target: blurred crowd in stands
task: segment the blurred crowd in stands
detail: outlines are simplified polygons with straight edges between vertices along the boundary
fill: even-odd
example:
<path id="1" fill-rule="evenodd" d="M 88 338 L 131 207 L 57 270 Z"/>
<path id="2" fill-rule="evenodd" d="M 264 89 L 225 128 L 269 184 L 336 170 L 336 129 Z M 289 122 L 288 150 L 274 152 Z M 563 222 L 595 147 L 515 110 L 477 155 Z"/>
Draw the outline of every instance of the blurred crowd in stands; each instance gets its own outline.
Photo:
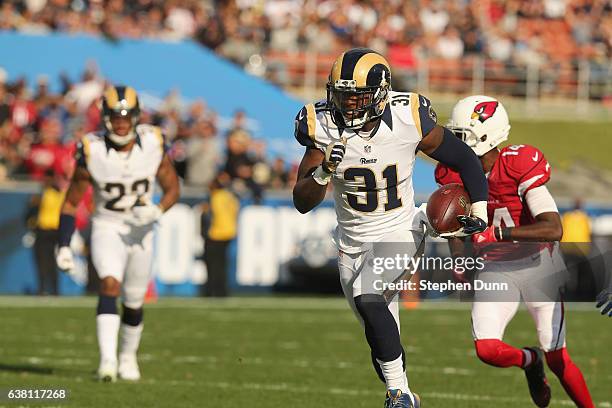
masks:
<path id="1" fill-rule="evenodd" d="M 612 48 L 612 3 L 607 0 L 300 0 L 11 0 L 2 0 L 0 11 L 0 29 L 34 33 L 46 33 L 52 31 L 100 34 L 112 38 L 154 38 L 177 40 L 191 37 L 222 55 L 242 65 L 252 64 L 254 71 L 260 64 L 260 58 L 270 52 L 291 53 L 301 50 L 313 50 L 323 54 L 334 54 L 348 46 L 361 45 L 370 47 L 388 55 L 393 65 L 409 68 L 416 66 L 421 58 L 441 58 L 447 60 L 459 60 L 466 56 L 480 54 L 501 62 L 521 64 L 529 63 L 552 68 L 587 60 L 596 65 L 608 65 Z"/>
<path id="2" fill-rule="evenodd" d="M 448 69 L 474 55 L 483 55 L 502 64 L 534 64 L 552 73 L 576 66 L 579 61 L 588 61 L 592 70 L 590 76 L 609 78 L 612 49 L 612 2 L 603 0 L 207 0 L 0 0 L 0 30 L 15 30 L 23 33 L 42 34 L 54 31 L 103 35 L 112 40 L 120 38 L 154 38 L 166 40 L 193 39 L 254 73 L 283 83 L 268 65 L 276 54 L 305 66 L 294 54 L 309 51 L 334 57 L 342 50 L 354 46 L 368 46 L 386 55 L 395 69 L 415 70 L 423 59 L 445 60 L 439 66 Z M 81 81 L 74 83 L 63 77 L 63 89 L 58 94 L 50 93 L 47 78 L 42 77 L 31 83 L 21 80 L 8 84 L 0 71 L 0 178 L 29 176 L 40 179 L 49 168 L 64 179 L 71 174 L 72 161 L 68 160 L 75 143 L 82 135 L 99 127 L 98 99 L 105 84 L 93 68 L 86 71 Z M 142 122 L 159 124 L 167 136 L 177 168 L 187 184 L 206 187 L 220 169 L 228 173 L 238 187 L 251 191 L 257 198 L 266 187 L 283 188 L 291 184 L 291 165 L 281 159 L 267 160 L 265 142 L 252 139 L 245 112 L 236 112 L 229 125 L 221 127 L 217 115 L 202 100 L 186 105 L 171 92 L 161 106 L 143 112 Z M 444 89 L 452 91 L 452 83 L 444 82 Z M 326 76 L 329 68 L 327 63 L 322 75 Z"/>
<path id="3" fill-rule="evenodd" d="M 73 83 L 66 77 L 62 78 L 62 90 L 57 93 L 51 93 L 47 78 L 40 76 L 34 84 L 28 84 L 24 78 L 11 83 L 6 83 L 6 74 L 0 67 L 0 182 L 7 179 L 31 179 L 42 181 L 46 176 L 53 175 L 59 184 L 67 184 L 74 168 L 73 156 L 76 142 L 87 133 L 101 128 L 99 102 L 106 83 L 98 74 L 94 65 L 90 65 L 83 74 L 81 81 Z M 168 152 L 185 184 L 203 189 L 207 188 L 219 172 L 228 173 L 235 191 L 260 200 L 264 188 L 282 189 L 290 184 L 291 165 L 280 158 L 268 160 L 265 142 L 252 138 L 246 113 L 239 110 L 220 127 L 218 115 L 201 100 L 184 103 L 176 92 L 172 92 L 155 108 L 143 104 L 140 123 L 150 123 L 161 127 L 168 145 Z"/>

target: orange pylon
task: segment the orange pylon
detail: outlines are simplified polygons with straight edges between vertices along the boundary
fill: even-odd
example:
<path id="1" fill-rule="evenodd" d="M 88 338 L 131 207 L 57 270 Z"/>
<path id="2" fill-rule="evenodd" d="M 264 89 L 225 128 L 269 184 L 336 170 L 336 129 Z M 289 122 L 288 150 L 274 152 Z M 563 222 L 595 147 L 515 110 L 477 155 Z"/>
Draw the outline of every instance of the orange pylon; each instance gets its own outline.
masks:
<path id="1" fill-rule="evenodd" d="M 415 282 L 416 286 L 415 290 L 405 290 L 400 293 L 400 297 L 401 303 L 405 309 L 413 310 L 418 308 L 420 301 L 420 292 L 419 285 L 420 275 L 418 271 L 410 279 L 411 282 Z"/>
<path id="2" fill-rule="evenodd" d="M 156 289 L 155 280 L 156 279 L 151 279 L 147 288 L 147 290 L 145 296 L 145 303 L 154 303 L 157 301 L 158 297 Z"/>

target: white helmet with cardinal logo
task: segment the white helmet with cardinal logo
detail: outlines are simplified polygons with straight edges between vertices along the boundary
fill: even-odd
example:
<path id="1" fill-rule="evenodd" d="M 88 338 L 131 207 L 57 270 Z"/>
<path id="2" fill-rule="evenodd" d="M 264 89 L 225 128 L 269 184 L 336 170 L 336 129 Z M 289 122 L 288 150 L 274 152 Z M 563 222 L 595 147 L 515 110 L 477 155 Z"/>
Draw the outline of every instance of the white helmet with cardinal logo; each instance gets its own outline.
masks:
<path id="1" fill-rule="evenodd" d="M 488 96 L 480 95 L 473 95 L 460 100 L 453 108 L 447 127 L 452 132 L 474 150 L 477 156 L 481 156 L 508 139 L 510 128 L 508 115 L 502 104 L 496 99 Z"/>

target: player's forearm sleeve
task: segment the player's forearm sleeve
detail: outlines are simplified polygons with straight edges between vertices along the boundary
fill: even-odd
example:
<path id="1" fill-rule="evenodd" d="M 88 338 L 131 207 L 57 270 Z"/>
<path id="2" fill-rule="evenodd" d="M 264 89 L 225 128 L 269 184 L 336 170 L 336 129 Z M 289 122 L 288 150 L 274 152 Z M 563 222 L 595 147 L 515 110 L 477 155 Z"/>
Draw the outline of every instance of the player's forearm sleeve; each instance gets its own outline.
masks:
<path id="1" fill-rule="evenodd" d="M 66 246 L 70 246 L 71 237 L 75 229 L 75 217 L 71 215 L 67 214 L 60 214 L 59 234 L 58 243 L 59 247 Z"/>
<path id="2" fill-rule="evenodd" d="M 448 129 L 444 128 L 443 140 L 441 144 L 430 156 L 444 164 L 456 169 L 459 173 L 472 202 L 483 201 L 488 201 L 488 184 L 480 162 L 478 158 L 472 150 L 455 136 Z"/>

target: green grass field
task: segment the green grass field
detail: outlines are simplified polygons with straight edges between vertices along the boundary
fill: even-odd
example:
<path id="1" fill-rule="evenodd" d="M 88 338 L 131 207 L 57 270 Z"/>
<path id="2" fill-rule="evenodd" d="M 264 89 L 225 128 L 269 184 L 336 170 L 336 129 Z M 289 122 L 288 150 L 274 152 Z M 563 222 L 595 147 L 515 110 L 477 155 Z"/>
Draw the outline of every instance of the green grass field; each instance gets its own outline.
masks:
<path id="1" fill-rule="evenodd" d="M 610 161 L 608 152 L 612 151 L 612 122 L 578 122 L 538 121 L 511 121 L 512 127 L 509 142 L 513 144 L 529 144 L 538 147 L 555 166 L 566 167 L 575 161 L 585 162 L 592 166 L 612 169 L 612 161 Z"/>
<path id="2" fill-rule="evenodd" d="M 600 167 L 612 170 L 612 162 L 609 158 L 608 152 L 612 151 L 612 122 L 541 121 L 537 120 L 515 120 L 511 118 L 511 128 L 509 140 L 502 145 L 515 144 L 531 144 L 541 149 L 554 167 L 566 168 L 576 161 L 586 163 L 594 167 Z M 439 120 L 439 124 L 447 124 L 448 117 L 443 117 Z"/>
<path id="3" fill-rule="evenodd" d="M 103 384 L 93 381 L 98 361 L 94 321 L 95 298 L 52 299 L 0 297 L 0 387 L 62 387 L 70 390 L 69 401 L 30 405 L 0 402 L 0 406 L 75 407 L 259 407 L 267 408 L 382 407 L 384 389 L 371 368 L 368 350 L 359 325 L 341 298 L 239 298 L 217 301 L 194 299 L 170 299 L 146 307 L 144 334 L 140 357 L 143 380 L 138 383 Z M 402 315 L 402 338 L 406 348 L 411 387 L 423 397 L 423 407 L 532 407 L 522 371 L 515 369 L 495 369 L 480 363 L 473 353 L 468 305 L 426 305 L 416 310 L 403 310 Z M 568 312 L 568 341 L 574 360 L 582 368 L 598 407 L 611 407 L 612 364 L 609 348 L 612 339 L 611 322 L 590 308 Z M 535 335 L 530 317 L 522 310 L 508 328 L 507 341 L 518 346 L 535 344 Z M 572 406 L 553 375 L 553 407 Z"/>

